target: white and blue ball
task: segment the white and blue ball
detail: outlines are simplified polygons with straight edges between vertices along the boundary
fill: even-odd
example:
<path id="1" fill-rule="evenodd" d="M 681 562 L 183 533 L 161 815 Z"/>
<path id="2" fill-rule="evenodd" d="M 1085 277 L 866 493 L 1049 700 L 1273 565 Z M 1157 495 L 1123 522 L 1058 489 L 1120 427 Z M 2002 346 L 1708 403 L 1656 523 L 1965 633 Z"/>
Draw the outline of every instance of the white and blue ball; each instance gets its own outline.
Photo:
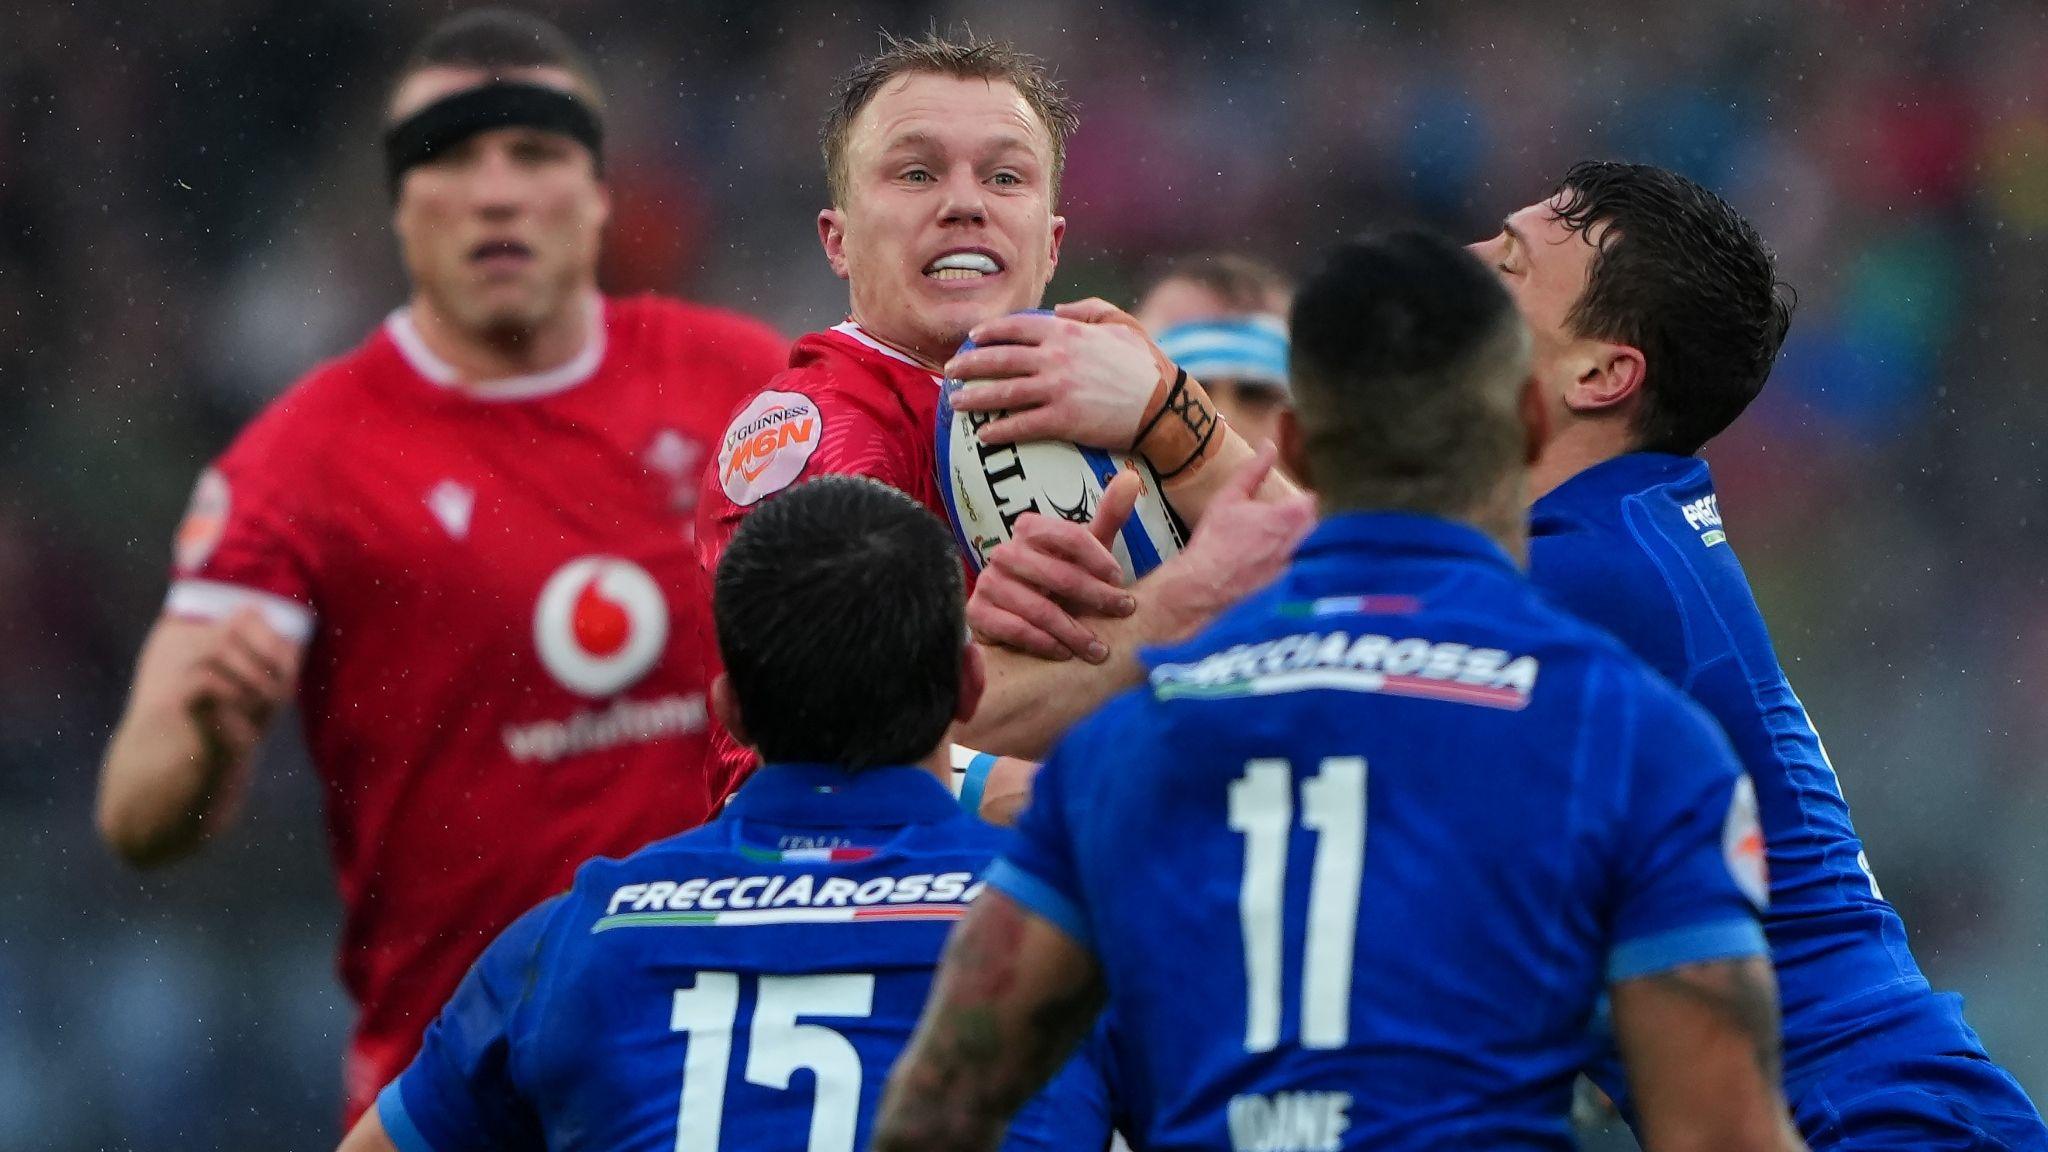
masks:
<path id="1" fill-rule="evenodd" d="M 982 445 L 977 430 L 1003 414 L 955 412 L 950 401 L 954 393 L 975 383 L 946 380 L 935 428 L 938 481 L 955 535 L 977 572 L 986 565 L 989 552 L 1010 538 L 1018 518 L 1030 511 L 1079 523 L 1091 523 L 1106 488 L 1120 470 L 1136 470 L 1144 486 L 1134 511 L 1111 548 L 1128 578 L 1140 578 L 1180 551 L 1185 539 L 1180 524 L 1165 501 L 1157 475 L 1145 460 L 1133 454 L 1081 447 L 1064 441 L 1041 441 L 999 446 Z"/>

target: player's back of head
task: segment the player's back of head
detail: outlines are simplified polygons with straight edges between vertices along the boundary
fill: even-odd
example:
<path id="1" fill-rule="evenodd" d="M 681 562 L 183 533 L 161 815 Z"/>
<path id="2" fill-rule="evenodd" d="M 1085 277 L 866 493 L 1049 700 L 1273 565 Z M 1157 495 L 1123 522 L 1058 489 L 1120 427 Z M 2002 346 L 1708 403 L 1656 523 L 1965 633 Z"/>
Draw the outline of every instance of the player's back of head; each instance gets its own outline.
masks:
<path id="1" fill-rule="evenodd" d="M 961 695 L 965 581 L 950 533 L 936 518 L 905 495 L 876 481 L 830 475 L 797 485 L 752 511 L 734 536 L 716 572 L 713 606 L 718 642 L 745 731 L 765 761 L 833 763 L 855 768 L 917 762 L 940 744 Z"/>
<path id="2" fill-rule="evenodd" d="M 1425 231 L 1405 229 L 1345 243 L 1300 288 L 1293 303 L 1291 369 L 1299 429 L 1297 466 L 1329 512 L 1389 510 L 1466 518 L 1521 474 L 1528 460 L 1529 432 L 1522 406 L 1530 356 L 1528 333 L 1505 289 L 1474 257 L 1447 239 Z"/>
<path id="3" fill-rule="evenodd" d="M 1575 334 L 1630 345 L 1642 352 L 1645 364 L 1642 397 L 1633 422 L 1638 449 L 1690 455 L 1731 424 L 1760 392 L 1789 329 L 1793 300 L 1776 276 L 1774 256 L 1753 226 L 1717 195 L 1679 174 L 1652 165 L 1584 161 L 1568 171 L 1558 188 L 1558 214 L 1567 227 L 1598 239 L 1587 283 L 1566 323 Z"/>

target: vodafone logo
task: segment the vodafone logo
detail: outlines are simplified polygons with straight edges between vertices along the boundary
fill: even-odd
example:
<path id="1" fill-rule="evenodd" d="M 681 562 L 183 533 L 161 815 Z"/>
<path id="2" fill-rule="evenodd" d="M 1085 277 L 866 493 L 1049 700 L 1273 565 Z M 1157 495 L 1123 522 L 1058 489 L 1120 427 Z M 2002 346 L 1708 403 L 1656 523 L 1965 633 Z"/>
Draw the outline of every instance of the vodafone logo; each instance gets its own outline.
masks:
<path id="1" fill-rule="evenodd" d="M 636 682 L 649 671 L 665 648 L 669 624 L 666 602 L 653 578 L 639 565 L 620 557 L 597 556 L 575 559 L 550 576 L 537 603 L 534 626 L 535 644 L 545 667 L 562 686 L 587 697 L 607 697 Z"/>

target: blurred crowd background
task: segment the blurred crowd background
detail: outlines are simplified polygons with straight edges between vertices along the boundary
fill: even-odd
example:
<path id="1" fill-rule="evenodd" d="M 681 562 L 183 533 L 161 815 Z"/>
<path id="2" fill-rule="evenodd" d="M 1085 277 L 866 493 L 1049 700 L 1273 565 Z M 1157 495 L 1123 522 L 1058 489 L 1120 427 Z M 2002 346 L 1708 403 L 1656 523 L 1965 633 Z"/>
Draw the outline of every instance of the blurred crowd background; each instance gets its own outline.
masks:
<path id="1" fill-rule="evenodd" d="M 831 82 L 886 29 L 919 32 L 934 20 L 1010 37 L 1054 61 L 1084 109 L 1065 184 L 1070 235 L 1053 296 L 1128 299 L 1148 269 L 1179 252 L 1226 247 L 1302 271 L 1333 238 L 1394 218 L 1419 219 L 1477 239 L 1581 157 L 1623 157 L 1676 167 L 1729 196 L 1775 245 L 1802 302 L 1782 361 L 1761 402 L 1713 451 L 1727 520 L 1797 687 L 1826 738 L 1885 892 L 1905 913 L 1919 957 L 1938 986 L 1966 994 L 1975 1027 L 2039 1099 L 2048 1099 L 2048 494 L 2044 483 L 2048 262 L 2048 14 L 2036 0 L 1584 0 L 1580 3 L 1005 0 L 977 3 L 586 0 L 541 6 L 593 52 L 608 83 L 616 208 L 605 279 L 613 291 L 666 290 L 754 312 L 792 335 L 840 320 L 845 297 L 817 251 L 813 218 L 824 197 L 815 133 Z M 195 474 L 263 404 L 311 364 L 353 346 L 403 295 L 376 146 L 383 85 L 415 36 L 452 7 L 376 0 L 198 0 L 152 5 L 32 0 L 9 13 L 0 66 L 0 1149 L 331 1147 L 348 1010 L 331 976 L 336 921 L 314 783 L 292 739 L 275 742 L 244 826 L 203 859 L 155 876 L 127 874 L 98 848 L 89 819 L 97 758 L 163 590 L 171 531 Z"/>

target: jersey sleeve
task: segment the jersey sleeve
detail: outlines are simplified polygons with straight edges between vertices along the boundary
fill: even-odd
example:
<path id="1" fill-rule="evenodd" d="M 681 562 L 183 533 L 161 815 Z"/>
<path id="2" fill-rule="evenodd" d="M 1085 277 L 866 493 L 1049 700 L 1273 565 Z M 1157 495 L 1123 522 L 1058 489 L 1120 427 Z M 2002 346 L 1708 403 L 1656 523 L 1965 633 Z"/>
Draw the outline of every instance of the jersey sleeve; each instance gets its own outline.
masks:
<path id="1" fill-rule="evenodd" d="M 1695 706 L 1661 682 L 1652 684 L 1637 713 L 1631 757 L 1621 777 L 1627 788 L 1613 873 L 1619 878 L 1607 975 L 1610 983 L 1621 983 L 1693 963 L 1769 954 L 1757 915 L 1768 898 L 1764 848 L 1753 788 L 1718 728 Z"/>
<path id="2" fill-rule="evenodd" d="M 537 1119 L 513 1076 L 512 1057 L 520 1009 L 533 989 L 548 924 L 565 899 L 557 896 L 535 907 L 506 929 L 478 959 L 438 1017 L 426 1030 L 420 1051 L 406 1070 L 380 1093 L 376 1105 L 381 1122 L 400 1152 L 484 1152 L 491 1149 L 543 1149 L 545 1143 Z"/>
<path id="3" fill-rule="evenodd" d="M 1033 780 L 1031 801 L 1018 821 L 1004 855 L 992 864 L 986 876 L 987 883 L 1059 927 L 1083 947 L 1094 951 L 1094 934 L 1084 899 L 1074 823 L 1075 800 L 1093 774 L 1104 770 L 1098 751 L 1112 713 L 1103 712 L 1077 726 L 1061 741 Z"/>
<path id="4" fill-rule="evenodd" d="M 805 479 L 834 474 L 868 477 L 914 494 L 917 454 L 901 441 L 904 434 L 882 410 L 848 393 L 825 370 L 809 368 L 785 371 L 737 411 L 720 435 L 717 455 L 703 477 L 696 536 L 704 572 L 715 577 L 717 562 L 747 513 L 763 501 Z"/>
<path id="5" fill-rule="evenodd" d="M 247 607 L 257 608 L 274 631 L 302 645 L 311 638 L 316 620 L 314 590 L 316 553 L 305 493 L 315 490 L 302 474 L 304 456 L 285 441 L 292 423 L 275 410 L 250 427 L 222 457 L 200 474 L 174 540 L 171 582 L 164 609 L 166 615 L 197 620 L 222 620 Z"/>

